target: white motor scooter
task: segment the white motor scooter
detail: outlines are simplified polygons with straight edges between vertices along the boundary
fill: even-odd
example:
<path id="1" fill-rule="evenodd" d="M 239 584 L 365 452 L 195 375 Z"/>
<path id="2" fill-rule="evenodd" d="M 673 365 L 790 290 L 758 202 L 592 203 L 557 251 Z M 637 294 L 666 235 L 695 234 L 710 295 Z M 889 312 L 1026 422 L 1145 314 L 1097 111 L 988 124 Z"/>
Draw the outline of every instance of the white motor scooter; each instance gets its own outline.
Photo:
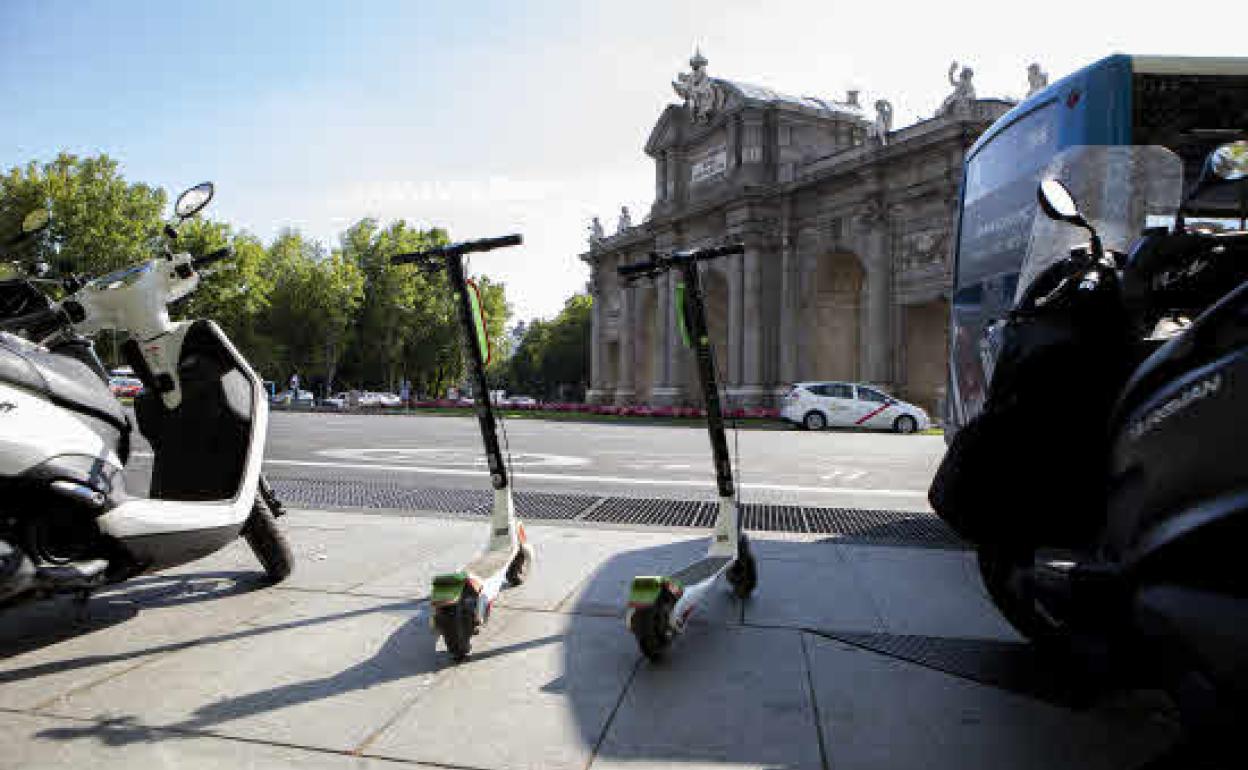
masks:
<path id="1" fill-rule="evenodd" d="M 217 325 L 210 320 L 171 321 L 167 306 L 197 290 L 200 267 L 230 255 L 227 248 L 200 258 L 166 249 L 163 256 L 89 281 L 69 279 L 62 282 L 71 293 L 58 303 L 49 302 L 29 279 L 0 282 L 8 312 L 0 326 L 23 334 L 0 331 L 0 606 L 67 591 L 85 597 L 93 588 L 196 560 L 244 536 L 274 582 L 283 579 L 292 571 L 292 551 L 273 519 L 282 509 L 260 477 L 269 408 L 263 383 Z M 131 497 L 125 490 L 122 470 L 129 456 L 130 421 L 108 386 L 107 375 L 85 336 L 107 329 L 129 333 L 122 351 L 145 387 L 135 402 L 136 421 L 154 453 L 150 497 Z M 208 182 L 182 193 L 175 206 L 178 223 L 201 210 L 212 199 L 213 186 Z M 177 228 L 166 226 L 166 235 L 176 243 Z"/>

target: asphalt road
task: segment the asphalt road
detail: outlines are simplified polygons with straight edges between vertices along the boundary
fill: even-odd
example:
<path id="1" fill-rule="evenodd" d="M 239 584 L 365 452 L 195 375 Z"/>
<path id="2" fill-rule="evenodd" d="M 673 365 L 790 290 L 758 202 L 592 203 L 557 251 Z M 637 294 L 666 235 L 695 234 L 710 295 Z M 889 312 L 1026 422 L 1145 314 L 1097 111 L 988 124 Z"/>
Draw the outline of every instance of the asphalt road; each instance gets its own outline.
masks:
<path id="1" fill-rule="evenodd" d="M 323 478 L 376 481 L 413 487 L 488 488 L 483 452 L 475 418 L 467 416 L 326 414 L 328 413 L 271 412 L 265 471 L 273 478 Z M 806 505 L 927 511 L 926 489 L 944 450 L 943 437 L 836 431 L 813 433 L 795 430 L 741 430 L 736 438 L 728 434 L 730 452 L 739 447 L 738 479 L 743 499 Z M 505 423 L 516 490 L 689 499 L 714 497 L 714 479 L 707 432 L 699 427 L 623 423 L 514 420 Z M 149 450 L 141 440 L 135 445 L 140 466 Z"/>

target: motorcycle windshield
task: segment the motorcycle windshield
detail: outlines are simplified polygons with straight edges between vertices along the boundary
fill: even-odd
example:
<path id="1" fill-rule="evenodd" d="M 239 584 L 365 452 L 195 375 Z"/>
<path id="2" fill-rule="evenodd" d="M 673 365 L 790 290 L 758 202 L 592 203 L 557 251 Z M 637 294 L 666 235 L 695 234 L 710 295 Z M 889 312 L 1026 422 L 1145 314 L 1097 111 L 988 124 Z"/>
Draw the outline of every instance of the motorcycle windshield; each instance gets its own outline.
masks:
<path id="1" fill-rule="evenodd" d="M 1082 215 L 1098 233 L 1106 250 L 1126 253 L 1145 227 L 1171 224 L 1179 208 L 1183 191 L 1183 163 L 1177 154 L 1162 146 L 1098 146 L 1074 146 L 1056 155 L 1039 178 L 1060 180 L 1071 193 Z M 1049 267 L 1069 255 L 1071 249 L 1087 243 L 1089 235 L 1083 228 L 1039 214 L 1034 217 L 1014 297 L 1016 304 L 1031 283 Z"/>

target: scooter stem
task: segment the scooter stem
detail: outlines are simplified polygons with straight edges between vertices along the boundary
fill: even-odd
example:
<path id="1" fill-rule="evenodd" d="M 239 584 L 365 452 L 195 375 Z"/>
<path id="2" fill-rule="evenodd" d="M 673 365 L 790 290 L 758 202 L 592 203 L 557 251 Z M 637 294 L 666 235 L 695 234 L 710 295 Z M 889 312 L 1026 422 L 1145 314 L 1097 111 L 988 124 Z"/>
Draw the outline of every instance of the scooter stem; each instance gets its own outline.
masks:
<path id="1" fill-rule="evenodd" d="M 455 296 L 466 354 L 473 381 L 475 396 L 475 410 L 486 453 L 493 489 L 498 490 L 507 489 L 509 484 L 507 472 L 499 444 L 494 416 L 486 377 L 485 366 L 477 340 L 476 327 L 466 277 L 464 271 L 462 254 L 454 253 L 446 257 L 448 279 Z"/>

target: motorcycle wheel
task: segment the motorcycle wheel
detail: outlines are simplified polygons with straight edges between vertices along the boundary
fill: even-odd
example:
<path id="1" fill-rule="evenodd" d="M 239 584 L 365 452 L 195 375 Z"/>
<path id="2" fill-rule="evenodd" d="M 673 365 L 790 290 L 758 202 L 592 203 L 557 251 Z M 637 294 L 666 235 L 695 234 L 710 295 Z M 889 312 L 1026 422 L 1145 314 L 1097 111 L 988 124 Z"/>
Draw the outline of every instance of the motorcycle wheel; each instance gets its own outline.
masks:
<path id="1" fill-rule="evenodd" d="M 280 582 L 289 576 L 293 569 L 293 553 L 288 541 L 277 525 L 276 521 L 263 500 L 257 498 L 242 534 L 258 559 L 271 582 Z"/>
<path id="2" fill-rule="evenodd" d="M 1044 652 L 1064 652 L 1068 647 L 1068 636 L 1062 628 L 1054 623 L 1039 610 L 1027 582 L 1024 571 L 1034 558 L 1032 553 L 994 549 L 981 546 L 977 551 L 978 566 L 985 587 L 994 604 L 1009 623 L 1023 636 Z"/>

